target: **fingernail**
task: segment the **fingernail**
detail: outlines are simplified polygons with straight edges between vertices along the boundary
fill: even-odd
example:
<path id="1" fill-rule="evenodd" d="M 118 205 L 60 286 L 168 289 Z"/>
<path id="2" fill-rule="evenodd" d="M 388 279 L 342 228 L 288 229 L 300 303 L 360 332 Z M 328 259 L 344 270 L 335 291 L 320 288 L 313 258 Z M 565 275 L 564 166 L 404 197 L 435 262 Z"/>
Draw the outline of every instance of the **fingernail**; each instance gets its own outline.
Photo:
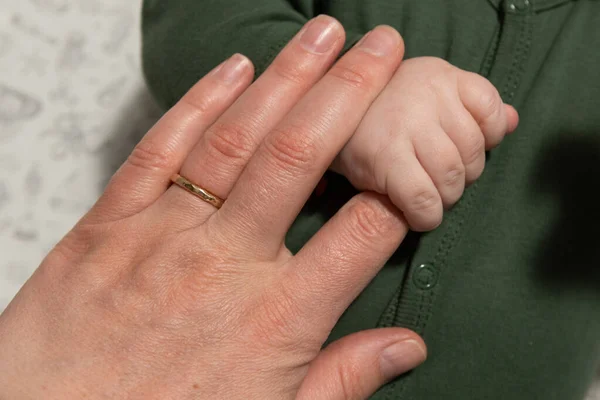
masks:
<path id="1" fill-rule="evenodd" d="M 379 56 L 386 56 L 392 54 L 397 50 L 399 43 L 399 35 L 392 28 L 380 27 L 369 32 L 361 39 L 357 45 L 357 47 L 374 55 Z"/>
<path id="2" fill-rule="evenodd" d="M 240 54 L 235 54 L 224 62 L 215 72 L 220 78 L 227 82 L 231 83 L 237 81 L 242 75 L 245 70 L 249 64 L 249 60 L 245 57 Z"/>
<path id="3" fill-rule="evenodd" d="M 388 347 L 380 354 L 380 360 L 381 372 L 388 381 L 393 379 L 400 375 L 405 373 L 413 369 L 424 362 L 426 358 L 426 349 L 419 343 L 413 340 L 407 340 L 395 343 Z"/>
<path id="4" fill-rule="evenodd" d="M 300 35 L 300 42 L 303 48 L 311 52 L 320 54 L 328 52 L 338 40 L 339 34 L 336 21 L 330 17 L 322 15 L 312 20 Z"/>

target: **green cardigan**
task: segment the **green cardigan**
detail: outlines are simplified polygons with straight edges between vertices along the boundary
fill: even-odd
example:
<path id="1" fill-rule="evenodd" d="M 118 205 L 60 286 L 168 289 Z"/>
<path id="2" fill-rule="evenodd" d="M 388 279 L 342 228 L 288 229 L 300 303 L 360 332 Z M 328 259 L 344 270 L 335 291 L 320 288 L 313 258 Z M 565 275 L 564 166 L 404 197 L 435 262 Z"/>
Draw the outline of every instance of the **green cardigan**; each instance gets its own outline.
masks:
<path id="1" fill-rule="evenodd" d="M 283 46 L 309 18 L 324 12 L 338 18 L 348 31 L 348 45 L 379 23 L 396 27 L 405 38 L 407 59 L 424 55 L 442 57 L 458 67 L 485 75 L 497 86 L 506 102 L 515 105 L 521 116 L 520 128 L 489 155 L 486 170 L 480 180 L 468 189 L 460 203 L 447 213 L 442 227 L 424 235 L 411 234 L 392 259 L 342 317 L 330 340 L 358 330 L 380 326 L 405 326 L 422 334 L 429 347 L 429 358 L 423 366 L 379 390 L 374 399 L 433 400 L 501 399 L 506 400 L 582 400 L 600 359 L 600 215 L 598 197 L 593 194 L 600 182 L 600 1 L 587 0 L 146 0 L 143 13 L 143 63 L 149 87 L 164 107 L 170 107 L 204 74 L 235 51 L 251 57 L 259 75 Z M 323 198 L 308 205 L 290 233 L 288 244 L 293 249 L 299 248 L 354 191 L 343 178 L 336 177 Z"/>

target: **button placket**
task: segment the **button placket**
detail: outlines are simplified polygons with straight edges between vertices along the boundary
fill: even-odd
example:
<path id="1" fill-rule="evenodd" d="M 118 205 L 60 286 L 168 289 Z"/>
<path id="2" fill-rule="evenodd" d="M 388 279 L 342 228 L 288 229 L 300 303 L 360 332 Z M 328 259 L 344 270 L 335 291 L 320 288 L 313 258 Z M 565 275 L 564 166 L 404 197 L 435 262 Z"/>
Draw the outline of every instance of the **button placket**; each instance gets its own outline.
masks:
<path id="1" fill-rule="evenodd" d="M 430 245 L 438 247 L 436 252 L 427 251 L 427 256 L 432 262 L 417 261 L 421 255 L 425 256 L 425 252 L 416 251 L 415 258 L 409 265 L 406 284 L 402 286 L 382 316 L 379 326 L 405 326 L 421 334 L 425 331 L 445 269 L 451 261 L 453 251 L 460 238 L 468 220 L 471 203 L 477 201 L 477 183 L 464 194 L 460 204 L 446 220 L 453 226 L 442 231 L 444 235 L 424 238 L 421 245 L 425 246 Z M 517 94 L 524 69 L 530 53 L 533 34 L 532 20 L 534 15 L 535 0 L 502 0 L 500 13 L 504 13 L 499 31 L 498 43 L 490 48 L 490 53 L 486 57 L 492 60 L 490 66 L 483 64 L 483 74 L 495 84 L 505 102 L 512 103 Z"/>
<path id="2" fill-rule="evenodd" d="M 434 311 L 437 295 L 444 283 L 443 278 L 445 269 L 451 267 L 453 253 L 468 223 L 471 204 L 477 201 L 477 183 L 464 194 L 459 205 L 447 219 L 448 226 L 440 235 L 422 239 L 421 246 L 437 246 L 437 252 L 417 252 L 408 267 L 408 273 L 405 281 L 382 317 L 379 326 L 400 326 L 409 328 L 420 334 L 425 335 L 430 317 Z M 533 36 L 534 7 L 539 4 L 536 0 L 502 0 L 499 12 L 504 14 L 498 32 L 497 43 L 491 47 L 485 58 L 490 60 L 489 65 L 484 63 L 482 73 L 495 84 L 505 102 L 512 103 L 517 95 L 526 63 L 530 55 Z M 396 399 L 406 387 L 405 380 L 391 385 L 385 392 L 385 400 Z"/>

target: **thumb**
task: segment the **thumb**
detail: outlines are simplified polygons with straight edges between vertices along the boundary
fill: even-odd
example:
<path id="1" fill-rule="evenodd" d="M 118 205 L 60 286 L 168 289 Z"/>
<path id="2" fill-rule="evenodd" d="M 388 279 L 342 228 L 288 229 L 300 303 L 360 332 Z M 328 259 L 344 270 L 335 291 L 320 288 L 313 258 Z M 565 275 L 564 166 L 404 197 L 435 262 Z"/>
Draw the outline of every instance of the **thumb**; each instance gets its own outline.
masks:
<path id="1" fill-rule="evenodd" d="M 426 358 L 426 347 L 423 341 L 416 333 L 400 328 L 383 328 L 360 332 L 345 337 L 333 343 L 324 349 L 310 365 L 307 375 L 299 390 L 297 399 L 330 399 L 335 400 L 366 399 L 387 382 L 423 363 Z"/>

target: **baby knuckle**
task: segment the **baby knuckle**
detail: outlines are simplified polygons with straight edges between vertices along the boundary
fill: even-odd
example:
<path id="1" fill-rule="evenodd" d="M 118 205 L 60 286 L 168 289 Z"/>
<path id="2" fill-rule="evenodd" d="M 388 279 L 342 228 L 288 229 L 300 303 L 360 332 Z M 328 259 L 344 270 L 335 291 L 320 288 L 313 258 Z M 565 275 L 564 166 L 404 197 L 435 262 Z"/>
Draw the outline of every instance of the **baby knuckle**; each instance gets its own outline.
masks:
<path id="1" fill-rule="evenodd" d="M 479 158 L 483 156 L 485 152 L 485 140 L 480 132 L 469 140 L 464 150 L 464 157 L 463 161 L 465 165 L 470 165 L 476 162 Z"/>
<path id="2" fill-rule="evenodd" d="M 498 92 L 492 84 L 487 81 L 486 82 L 485 86 L 481 92 L 479 100 L 481 111 L 482 109 L 482 122 L 492 117 L 498 113 L 502 105 L 502 101 Z"/>
<path id="3" fill-rule="evenodd" d="M 403 68 L 411 68 L 430 75 L 448 71 L 453 67 L 452 64 L 441 58 L 433 56 L 425 56 L 408 59 L 403 62 Z"/>
<path id="4" fill-rule="evenodd" d="M 423 61 L 423 65 L 418 65 L 419 72 L 425 81 L 426 86 L 436 93 L 445 92 L 448 88 L 448 84 L 456 79 L 456 67 L 445 60 L 435 57 L 427 57 L 427 59 Z"/>
<path id="5" fill-rule="evenodd" d="M 267 152 L 274 161 L 287 170 L 296 171 L 307 171 L 314 167 L 317 158 L 321 151 L 311 137 L 310 133 L 301 131 L 299 127 L 288 126 L 284 128 L 276 128 L 267 139 L 264 145 Z"/>
<path id="6" fill-rule="evenodd" d="M 207 133 L 206 138 L 208 151 L 213 153 L 216 158 L 220 159 L 224 158 L 226 163 L 245 163 L 251 157 L 254 146 L 246 129 L 239 125 L 234 123 L 222 123 L 217 125 Z"/>
<path id="7" fill-rule="evenodd" d="M 438 193 L 435 190 L 423 189 L 414 192 L 410 197 L 407 205 L 410 210 L 418 212 L 430 212 L 439 208 L 441 204 L 441 200 Z"/>
<path id="8" fill-rule="evenodd" d="M 443 180 L 443 184 L 446 186 L 455 187 L 464 184 L 465 176 L 466 173 L 464 165 L 461 163 L 455 163 L 450 165 L 445 168 L 445 172 Z"/>
<path id="9" fill-rule="evenodd" d="M 424 56 L 407 60 L 404 62 L 409 62 L 414 63 L 417 65 L 423 64 L 423 66 L 440 68 L 447 68 L 451 67 L 451 64 L 445 60 L 439 57 L 431 56 Z"/>
<path id="10" fill-rule="evenodd" d="M 176 168 L 176 160 L 171 151 L 170 151 L 163 146 L 157 146 L 149 140 L 142 140 L 134 149 L 128 158 L 127 163 L 143 170 L 154 171 L 160 170 L 165 171 L 171 170 Z"/>

